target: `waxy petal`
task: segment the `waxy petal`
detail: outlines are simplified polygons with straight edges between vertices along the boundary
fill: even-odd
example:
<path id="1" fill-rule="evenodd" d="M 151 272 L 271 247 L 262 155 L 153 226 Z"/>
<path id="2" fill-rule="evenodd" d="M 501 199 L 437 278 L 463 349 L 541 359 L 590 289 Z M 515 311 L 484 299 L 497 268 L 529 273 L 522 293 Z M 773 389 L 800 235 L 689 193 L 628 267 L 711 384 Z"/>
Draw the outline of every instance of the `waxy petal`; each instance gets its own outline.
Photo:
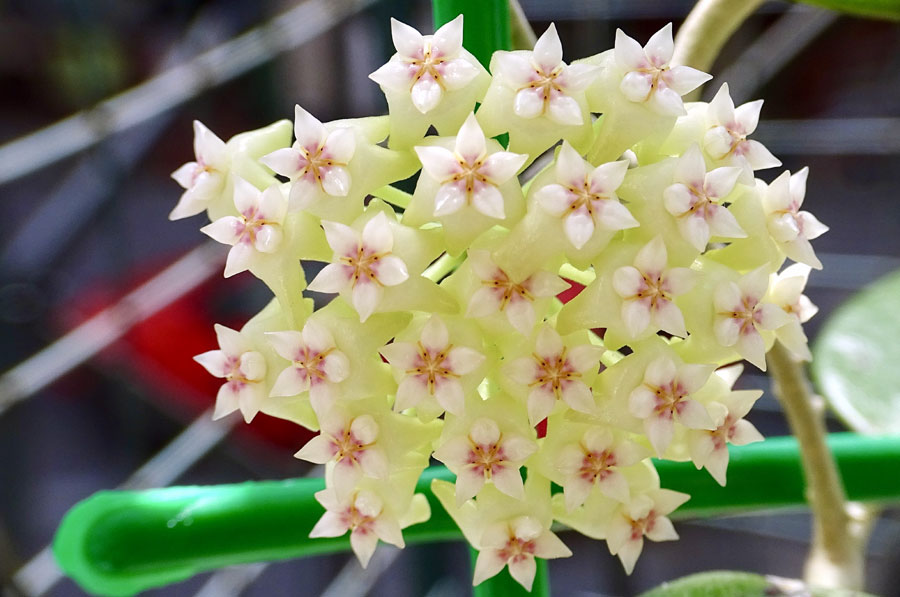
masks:
<path id="1" fill-rule="evenodd" d="M 483 132 L 474 114 L 470 113 L 460 128 L 455 141 L 455 152 L 470 164 L 473 164 L 486 153 L 486 140 Z"/>
<path id="2" fill-rule="evenodd" d="M 432 53 L 439 57 L 454 56 L 458 54 L 462 48 L 463 38 L 463 15 L 461 14 L 442 26 L 435 32 L 432 40 Z"/>
<path id="3" fill-rule="evenodd" d="M 426 74 L 421 77 L 413 86 L 411 90 L 411 99 L 413 104 L 420 113 L 426 114 L 436 108 L 443 96 L 443 91 L 439 83 L 430 75 Z"/>
<path id="4" fill-rule="evenodd" d="M 551 73 L 554 69 L 562 63 L 562 45 L 554 23 L 552 23 L 538 39 L 535 44 L 533 52 L 533 59 L 538 66 L 547 74 Z"/>
<path id="5" fill-rule="evenodd" d="M 379 212 L 365 224 L 361 236 L 362 243 L 365 250 L 371 253 L 389 253 L 393 248 L 393 233 L 390 226 L 388 218 L 384 212 Z"/>
<path id="6" fill-rule="evenodd" d="M 529 157 L 524 154 L 518 154 L 504 151 L 500 151 L 492 154 L 487 157 L 479 172 L 489 178 L 493 183 L 498 184 L 505 182 L 515 176 L 518 171 Z"/>
<path id="7" fill-rule="evenodd" d="M 396 19 L 391 18 L 391 32 L 393 43 L 398 53 L 404 57 L 414 59 L 421 59 L 423 56 L 423 51 L 425 40 L 419 31 L 408 25 Z"/>
<path id="8" fill-rule="evenodd" d="M 395 255 L 388 255 L 383 257 L 371 266 L 374 273 L 378 281 L 385 286 L 396 286 L 406 281 L 409 277 L 407 267 L 404 261 Z"/>
<path id="9" fill-rule="evenodd" d="M 472 199 L 472 204 L 475 209 L 485 215 L 497 219 L 505 219 L 505 213 L 503 197 L 499 190 L 494 185 L 481 185 L 473 194 Z"/>
<path id="10" fill-rule="evenodd" d="M 327 137 L 327 130 L 321 122 L 300 106 L 296 104 L 295 109 L 295 118 L 294 129 L 296 141 L 299 146 L 309 151 L 314 153 L 321 149 L 325 142 Z"/>
<path id="11" fill-rule="evenodd" d="M 443 182 L 447 180 L 455 174 L 461 172 L 461 168 L 452 151 L 442 147 L 436 146 L 416 146 L 414 149 L 426 173 L 438 182 Z"/>

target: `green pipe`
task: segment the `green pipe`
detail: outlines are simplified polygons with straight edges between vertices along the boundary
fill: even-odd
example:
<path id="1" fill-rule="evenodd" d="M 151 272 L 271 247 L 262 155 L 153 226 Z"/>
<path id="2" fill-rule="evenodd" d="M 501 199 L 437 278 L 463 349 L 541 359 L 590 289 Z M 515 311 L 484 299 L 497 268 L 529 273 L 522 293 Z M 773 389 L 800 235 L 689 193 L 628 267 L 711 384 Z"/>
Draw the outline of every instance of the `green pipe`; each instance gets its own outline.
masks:
<path id="1" fill-rule="evenodd" d="M 434 28 L 436 29 L 455 18 L 460 14 L 464 15 L 464 47 L 470 52 L 488 69 L 492 53 L 496 50 L 509 50 L 512 46 L 508 0 L 432 0 Z"/>
<path id="2" fill-rule="evenodd" d="M 102 491 L 74 506 L 63 519 L 54 542 L 54 551 L 62 569 L 86 590 L 103 595 L 126 595 L 182 580 L 200 572 L 234 564 L 287 559 L 349 550 L 347 538 L 309 540 L 308 534 L 323 511 L 312 495 L 323 487 L 322 479 L 300 479 L 202 487 L 177 487 L 140 491 Z M 781 437 L 730 449 L 729 482 L 725 488 L 719 487 L 705 471 L 697 471 L 691 463 L 656 462 L 663 486 L 691 494 L 691 500 L 679 510 L 680 517 L 705 516 L 753 509 L 804 505 L 804 487 L 796 439 Z M 896 474 L 900 457 L 900 436 L 875 437 L 844 433 L 828 437 L 851 500 L 883 502 L 900 500 L 900 475 Z M 404 530 L 405 541 L 410 544 L 460 539 L 459 530 L 428 489 L 433 478 L 453 480 L 452 474 L 440 466 L 424 472 L 417 489 L 428 497 L 433 512 L 430 521 Z"/>

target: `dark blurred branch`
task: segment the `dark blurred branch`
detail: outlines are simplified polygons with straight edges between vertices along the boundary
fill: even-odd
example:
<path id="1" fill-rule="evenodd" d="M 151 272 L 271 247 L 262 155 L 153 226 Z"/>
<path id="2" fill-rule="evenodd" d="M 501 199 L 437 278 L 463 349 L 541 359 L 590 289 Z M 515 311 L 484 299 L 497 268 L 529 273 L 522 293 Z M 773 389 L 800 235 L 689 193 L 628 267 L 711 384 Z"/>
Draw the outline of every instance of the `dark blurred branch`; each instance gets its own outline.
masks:
<path id="1" fill-rule="evenodd" d="M 197 96 L 206 90 L 230 80 L 316 37 L 342 20 L 373 4 L 376 0 L 308 0 L 266 23 L 220 45 L 133 88 L 102 102 L 90 110 L 81 112 L 0 147 L 0 185 L 45 167 L 94 145 L 113 134 L 128 129 L 169 110 Z"/>

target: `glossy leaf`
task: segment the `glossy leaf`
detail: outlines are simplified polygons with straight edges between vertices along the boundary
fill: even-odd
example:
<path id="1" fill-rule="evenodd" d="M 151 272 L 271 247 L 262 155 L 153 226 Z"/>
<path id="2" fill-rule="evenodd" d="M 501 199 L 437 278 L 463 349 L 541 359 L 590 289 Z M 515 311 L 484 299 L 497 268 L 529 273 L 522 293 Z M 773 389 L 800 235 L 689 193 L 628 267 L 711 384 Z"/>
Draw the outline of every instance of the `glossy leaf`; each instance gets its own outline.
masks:
<path id="1" fill-rule="evenodd" d="M 808 595 L 812 597 L 847 597 L 852 596 L 867 597 L 863 593 L 838 589 L 819 589 L 806 587 L 802 581 L 742 572 L 724 571 L 713 571 L 691 575 L 662 585 L 640 595 L 640 597 L 786 597 L 792 595 Z"/>
<path id="2" fill-rule="evenodd" d="M 896 341 L 900 333 L 900 318 L 897 314 L 900 307 L 900 273 L 895 273 L 881 279 L 849 300 L 835 311 L 820 333 L 813 349 L 812 373 L 819 389 L 834 410 L 850 428 L 863 433 L 900 433 L 900 394 L 895 388 L 900 387 L 900 370 L 896 366 L 900 353 L 900 344 Z"/>

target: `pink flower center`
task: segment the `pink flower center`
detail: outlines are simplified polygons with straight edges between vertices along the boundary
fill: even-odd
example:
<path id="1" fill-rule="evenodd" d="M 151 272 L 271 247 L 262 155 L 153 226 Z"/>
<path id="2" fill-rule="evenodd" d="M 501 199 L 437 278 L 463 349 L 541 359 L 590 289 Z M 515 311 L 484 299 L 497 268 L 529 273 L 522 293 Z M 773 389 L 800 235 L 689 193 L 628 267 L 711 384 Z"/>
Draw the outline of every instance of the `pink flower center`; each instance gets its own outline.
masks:
<path id="1" fill-rule="evenodd" d="M 617 461 L 615 453 L 609 450 L 595 451 L 591 451 L 583 446 L 584 455 L 579 472 L 580 477 L 587 481 L 593 483 L 598 480 L 602 480 L 610 474 Z"/>
<path id="2" fill-rule="evenodd" d="M 534 297 L 529 291 L 527 287 L 530 278 L 519 284 L 512 282 L 504 271 L 499 268 L 497 268 L 493 278 L 489 280 L 483 280 L 482 283 L 494 289 L 496 295 L 500 301 L 499 310 L 503 311 L 510 302 L 520 300 L 534 301 Z"/>
<path id="3" fill-rule="evenodd" d="M 382 285 L 378 278 L 376 269 L 379 262 L 382 258 L 390 254 L 390 252 L 385 252 L 377 253 L 368 248 L 364 244 L 359 244 L 355 253 L 350 253 L 339 257 L 339 262 L 348 267 L 352 268 L 351 285 L 355 286 L 358 283 L 373 283 Z"/>
<path id="4" fill-rule="evenodd" d="M 321 352 L 317 352 L 305 346 L 302 346 L 294 360 L 294 366 L 302 376 L 308 379 L 311 385 L 327 381 L 328 376 L 325 370 L 325 360 L 328 355 L 336 349 L 333 347 Z"/>
<path id="5" fill-rule="evenodd" d="M 502 438 L 495 443 L 485 444 L 478 444 L 469 436 L 470 448 L 467 460 L 467 465 L 471 467 L 475 472 L 484 474 L 485 478 L 490 479 L 495 469 L 499 469 L 504 466 L 505 458 L 504 450 L 502 446 Z"/>
<path id="6" fill-rule="evenodd" d="M 417 342 L 418 353 L 415 359 L 413 368 L 406 371 L 407 374 L 421 377 L 425 380 L 429 393 L 433 395 L 437 384 L 443 379 L 452 378 L 457 378 L 460 376 L 455 373 L 450 365 L 448 356 L 453 345 L 448 345 L 443 349 L 435 352 L 430 349 L 425 348 L 421 342 Z"/>
<path id="7" fill-rule="evenodd" d="M 571 362 L 566 356 L 567 348 L 563 347 L 562 351 L 558 354 L 547 358 L 542 357 L 535 353 L 531 355 L 537 363 L 539 370 L 535 377 L 534 381 L 529 384 L 530 387 L 539 386 L 546 386 L 553 391 L 557 399 L 561 399 L 562 393 L 567 383 L 580 378 L 581 374 L 575 369 Z"/>

